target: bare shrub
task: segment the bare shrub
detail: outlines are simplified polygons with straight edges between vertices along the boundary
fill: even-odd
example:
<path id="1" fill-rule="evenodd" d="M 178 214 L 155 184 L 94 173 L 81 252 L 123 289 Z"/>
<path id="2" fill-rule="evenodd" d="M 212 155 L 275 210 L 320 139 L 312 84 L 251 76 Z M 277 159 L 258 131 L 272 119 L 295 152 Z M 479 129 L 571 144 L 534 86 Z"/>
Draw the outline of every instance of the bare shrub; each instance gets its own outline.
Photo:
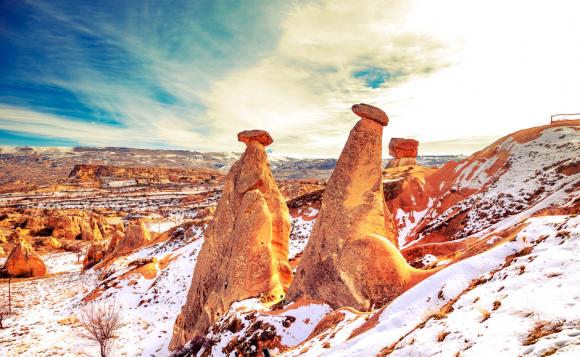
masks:
<path id="1" fill-rule="evenodd" d="M 94 302 L 79 311 L 79 320 L 82 330 L 78 335 L 99 344 L 101 357 L 106 357 L 110 355 L 114 344 L 114 340 L 118 337 L 117 332 L 124 324 L 120 315 L 120 308 L 115 303 L 107 304 Z"/>

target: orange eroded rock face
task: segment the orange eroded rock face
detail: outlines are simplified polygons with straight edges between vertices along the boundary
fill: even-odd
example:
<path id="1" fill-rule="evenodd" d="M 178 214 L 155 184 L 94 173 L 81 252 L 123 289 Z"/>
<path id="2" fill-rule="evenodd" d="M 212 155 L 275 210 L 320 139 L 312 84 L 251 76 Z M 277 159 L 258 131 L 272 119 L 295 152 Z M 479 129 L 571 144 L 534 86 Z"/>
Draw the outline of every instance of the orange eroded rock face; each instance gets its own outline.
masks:
<path id="1" fill-rule="evenodd" d="M 366 118 L 374 121 L 384 126 L 388 125 L 389 120 L 388 116 L 384 111 L 379 108 L 367 104 L 361 103 L 360 104 L 356 104 L 351 107 L 352 111 L 357 115 L 362 118 Z"/>
<path id="2" fill-rule="evenodd" d="M 89 269 L 101 261 L 105 256 L 107 250 L 107 246 L 106 241 L 100 240 L 93 240 L 85 256 L 83 263 L 83 270 Z"/>
<path id="3" fill-rule="evenodd" d="M 181 347 L 197 334 L 205 334 L 208 327 L 227 311 L 233 302 L 247 298 L 260 296 L 265 300 L 274 302 L 282 299 L 292 278 L 292 271 L 288 261 L 289 230 L 290 226 L 288 209 L 271 173 L 264 146 L 269 140 L 262 140 L 270 135 L 263 131 L 258 135 L 242 132 L 237 137 L 248 145 L 240 160 L 233 165 L 226 178 L 222 196 L 219 202 L 212 221 L 205 232 L 205 240 L 197 261 L 186 303 L 176 320 L 170 348 L 175 349 Z"/>
<path id="4" fill-rule="evenodd" d="M 413 139 L 397 138 L 392 138 L 389 143 L 389 155 L 395 158 L 415 158 L 417 157 L 419 141 Z"/>
<path id="5" fill-rule="evenodd" d="M 120 256 L 128 253 L 136 249 L 144 246 L 153 240 L 149 231 L 146 227 L 142 221 L 135 223 L 130 223 L 127 228 L 123 238 L 121 240 L 119 237 L 113 254 L 115 256 Z"/>
<path id="6" fill-rule="evenodd" d="M 385 304 L 431 273 L 419 271 L 409 266 L 397 248 L 395 229 L 392 225 L 392 217 L 384 202 L 381 162 L 382 150 L 382 125 L 363 116 L 352 130 L 325 191 L 319 215 L 306 248 L 302 257 L 294 280 L 288 292 L 288 300 L 294 300 L 305 297 L 324 301 L 334 307 L 350 306 L 360 310 L 368 310 L 374 306 Z"/>
<path id="7" fill-rule="evenodd" d="M 402 158 L 398 158 L 392 159 L 387 163 L 386 168 L 399 167 L 409 166 L 413 166 L 417 165 L 417 161 L 416 158 L 409 158 L 406 157 Z"/>
<path id="8" fill-rule="evenodd" d="M 110 242 L 109 242 L 105 256 L 110 257 L 108 256 L 112 256 L 120 241 L 124 239 L 125 234 L 118 229 L 116 229 L 113 233 Z"/>
<path id="9" fill-rule="evenodd" d="M 267 131 L 261 130 L 249 130 L 238 133 L 238 141 L 242 142 L 246 144 L 252 141 L 257 141 L 264 146 L 268 146 L 273 143 L 273 139 Z"/>
<path id="10" fill-rule="evenodd" d="M 419 141 L 412 139 L 396 138 L 392 138 L 389 143 L 389 153 L 393 158 L 387 164 L 386 168 L 409 166 L 417 165 L 416 159 L 418 151 L 418 147 Z"/>
<path id="11" fill-rule="evenodd" d="M 37 277 L 44 276 L 47 271 L 46 267 L 41 257 L 34 252 L 31 245 L 23 239 L 21 239 L 18 245 L 14 247 L 14 248 L 9 255 L 5 263 L 5 267 L 9 275 L 13 277 Z"/>

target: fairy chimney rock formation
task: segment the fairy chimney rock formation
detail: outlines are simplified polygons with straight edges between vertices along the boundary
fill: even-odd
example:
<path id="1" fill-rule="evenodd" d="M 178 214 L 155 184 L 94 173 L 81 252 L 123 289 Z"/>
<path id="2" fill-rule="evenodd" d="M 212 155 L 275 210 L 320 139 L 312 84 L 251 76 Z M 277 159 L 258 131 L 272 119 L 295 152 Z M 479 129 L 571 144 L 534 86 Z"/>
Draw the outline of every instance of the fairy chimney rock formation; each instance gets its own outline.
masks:
<path id="1" fill-rule="evenodd" d="M 34 252 L 31 245 L 25 239 L 20 239 L 20 242 L 13 249 L 9 255 L 5 263 L 5 267 L 8 273 L 12 277 L 40 277 L 45 275 L 47 271 L 46 267 L 41 257 Z"/>
<path id="2" fill-rule="evenodd" d="M 205 239 L 198 258 L 186 302 L 176 320 L 170 348 L 174 350 L 184 345 L 196 335 L 205 335 L 207 329 L 221 316 L 227 311 L 233 302 L 253 297 L 261 297 L 263 301 L 276 302 L 283 298 L 292 278 L 292 271 L 288 261 L 289 231 L 290 227 L 289 214 L 285 201 L 274 180 L 268 164 L 265 146 L 272 144 L 272 138 L 266 131 L 258 130 L 240 132 L 237 139 L 246 144 L 245 152 L 232 167 L 226 178 L 222 196 L 217 206 L 214 217 L 205 233 Z"/>
<path id="3" fill-rule="evenodd" d="M 93 240 L 85 256 L 83 263 L 83 271 L 92 267 L 101 261 L 102 261 L 105 256 L 106 251 L 107 247 L 106 241 L 102 240 Z"/>
<path id="4" fill-rule="evenodd" d="M 360 310 L 368 310 L 373 306 L 383 305 L 401 294 L 405 289 L 422 278 L 423 273 L 418 272 L 407 264 L 396 245 L 396 235 L 391 214 L 385 206 L 383 194 L 381 161 L 382 157 L 382 129 L 388 122 L 388 116 L 378 108 L 363 104 L 352 107 L 353 112 L 361 117 L 351 132 L 326 188 L 317 220 L 285 300 L 294 300 L 304 297 L 329 303 L 333 307 L 350 306 Z"/>
<path id="5" fill-rule="evenodd" d="M 389 143 L 389 153 L 393 158 L 387 163 L 387 168 L 404 166 L 408 166 L 417 165 L 416 159 L 418 152 L 418 148 L 419 142 L 413 139 L 397 138 L 392 138 Z"/>
<path id="6" fill-rule="evenodd" d="M 124 237 L 124 233 L 118 229 L 115 229 L 109 242 L 105 256 L 110 257 L 108 256 L 112 256 L 119 243 Z"/>
<path id="7" fill-rule="evenodd" d="M 113 255 L 118 256 L 124 255 L 136 249 L 144 246 L 152 240 L 150 232 L 142 221 L 133 222 L 128 225 L 123 238 L 121 239 L 117 238 L 116 246 Z"/>

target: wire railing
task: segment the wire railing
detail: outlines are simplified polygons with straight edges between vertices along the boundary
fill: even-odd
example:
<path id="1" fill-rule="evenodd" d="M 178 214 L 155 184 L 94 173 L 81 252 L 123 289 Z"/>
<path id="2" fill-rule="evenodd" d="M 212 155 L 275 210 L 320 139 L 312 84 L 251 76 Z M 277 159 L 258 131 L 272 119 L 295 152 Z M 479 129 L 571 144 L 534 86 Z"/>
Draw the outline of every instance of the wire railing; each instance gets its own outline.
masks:
<path id="1" fill-rule="evenodd" d="M 564 114 L 555 114 L 551 115 L 551 120 L 552 124 L 554 122 L 566 120 L 580 120 L 580 113 L 566 113 Z"/>

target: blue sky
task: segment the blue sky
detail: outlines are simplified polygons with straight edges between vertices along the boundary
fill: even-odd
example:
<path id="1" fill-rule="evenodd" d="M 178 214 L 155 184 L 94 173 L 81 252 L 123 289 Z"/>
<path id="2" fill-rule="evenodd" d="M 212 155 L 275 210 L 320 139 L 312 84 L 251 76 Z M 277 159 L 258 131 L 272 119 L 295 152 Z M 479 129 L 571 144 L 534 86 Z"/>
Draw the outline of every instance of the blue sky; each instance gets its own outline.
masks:
<path id="1" fill-rule="evenodd" d="M 543 123 L 552 112 L 577 111 L 578 73 L 575 62 L 580 56 L 571 43 L 580 36 L 575 1 L 556 0 L 545 6 L 518 0 L 506 4 L 498 0 L 470 2 L 469 7 L 459 0 L 427 1 L 229 1 L 0 1 L 0 145 L 73 146 L 77 145 L 173 148 L 213 151 L 242 150 L 234 136 L 240 130 L 257 128 L 269 130 L 274 138 L 273 153 L 302 156 L 336 156 L 356 118 L 348 109 L 353 103 L 366 102 L 383 107 L 392 119 L 385 131 L 385 141 L 394 135 L 420 139 L 422 153 L 468 153 L 511 131 Z M 563 49 L 569 54 L 566 59 L 545 55 Z"/>
<path id="2" fill-rule="evenodd" d="M 143 118 L 132 117 L 125 101 L 131 101 L 180 115 L 188 115 L 189 124 L 202 134 L 207 134 L 207 124 L 202 120 L 196 120 L 204 110 L 204 105 L 197 94 L 208 89 L 212 82 L 228 72 L 252 62 L 270 50 L 276 41 L 278 28 L 269 13 L 283 10 L 283 6 L 273 1 L 255 3 L 253 7 L 234 1 L 221 2 L 207 1 L 166 1 L 161 8 L 156 1 L 7 1 L 0 4 L 0 53 L 5 53 L 0 58 L 0 104 L 29 110 L 69 120 L 93 123 L 104 127 L 139 128 L 136 122 Z M 34 143 L 34 136 L 37 145 L 76 142 L 92 145 L 90 138 L 53 138 L 37 132 L 35 136 L 24 135 L 22 143 Z M 149 142 L 135 140 L 134 144 L 165 146 L 162 140 L 156 141 L 153 131 Z M 183 93 L 166 83 L 167 77 L 187 83 L 171 83 L 176 86 L 185 85 L 188 93 Z M 12 143 L 18 142 L 17 134 L 2 129 L 2 139 L 9 137 Z"/>

